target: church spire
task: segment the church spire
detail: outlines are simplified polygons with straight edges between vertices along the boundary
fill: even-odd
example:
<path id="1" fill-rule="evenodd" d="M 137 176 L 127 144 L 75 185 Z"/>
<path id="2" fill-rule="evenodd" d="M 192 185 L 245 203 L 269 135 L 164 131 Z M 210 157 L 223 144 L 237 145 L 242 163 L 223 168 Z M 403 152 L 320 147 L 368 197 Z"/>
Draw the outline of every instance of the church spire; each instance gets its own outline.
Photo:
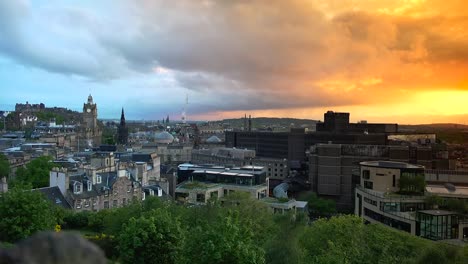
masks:
<path id="1" fill-rule="evenodd" d="M 124 124 L 125 122 L 125 118 L 124 109 L 122 106 L 121 117 L 121 124 L 123 120 Z"/>
<path id="2" fill-rule="evenodd" d="M 127 144 L 128 140 L 128 129 L 126 126 L 125 119 L 124 108 L 122 107 L 120 124 L 118 127 L 118 143 L 121 144 Z"/>

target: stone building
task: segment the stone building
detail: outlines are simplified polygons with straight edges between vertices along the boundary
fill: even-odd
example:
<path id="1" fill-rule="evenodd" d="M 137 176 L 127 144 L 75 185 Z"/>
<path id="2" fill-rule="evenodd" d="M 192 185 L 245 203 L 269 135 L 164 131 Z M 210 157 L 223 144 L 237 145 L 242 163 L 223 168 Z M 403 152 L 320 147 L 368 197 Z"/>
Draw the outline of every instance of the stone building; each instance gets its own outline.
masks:
<path id="1" fill-rule="evenodd" d="M 83 122 L 81 130 L 82 134 L 81 142 L 81 147 L 87 147 L 89 148 L 93 146 L 97 146 L 101 144 L 102 131 L 100 127 L 97 119 L 98 113 L 97 108 L 97 104 L 95 104 L 91 95 L 89 95 L 88 98 L 87 103 L 84 103 L 83 108 Z"/>

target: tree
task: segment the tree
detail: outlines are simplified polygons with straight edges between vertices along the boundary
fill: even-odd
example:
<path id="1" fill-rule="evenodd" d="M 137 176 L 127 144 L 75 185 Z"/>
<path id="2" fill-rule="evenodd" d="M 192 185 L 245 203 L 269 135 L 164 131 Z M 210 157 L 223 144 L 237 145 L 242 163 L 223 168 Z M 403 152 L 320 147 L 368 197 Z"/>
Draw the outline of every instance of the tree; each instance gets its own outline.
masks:
<path id="1" fill-rule="evenodd" d="M 52 168 L 58 166 L 52 162 L 52 158 L 49 156 L 43 156 L 35 159 L 28 163 L 26 167 L 22 167 L 17 170 L 15 179 L 12 181 L 12 185 L 16 185 L 21 183 L 24 184 L 30 184 L 34 188 L 40 188 L 49 186 L 49 173 Z"/>
<path id="2" fill-rule="evenodd" d="M 3 177 L 7 177 L 9 174 L 10 169 L 9 162 L 5 155 L 4 156 L 1 152 L 0 154 L 0 180 Z"/>
<path id="3" fill-rule="evenodd" d="M 255 235 L 255 231 L 248 226 L 241 224 L 238 211 L 231 211 L 227 216 L 218 217 L 218 221 L 207 223 L 209 222 L 200 223 L 188 231 L 191 235 L 191 239 L 187 241 L 185 249 L 185 256 L 190 259 L 190 263 L 228 263 L 232 264 L 241 263 L 265 263 L 265 251 L 254 239 Z"/>
<path id="4" fill-rule="evenodd" d="M 305 263 L 393 263 L 415 263 L 422 254 L 433 242 L 402 232 L 380 224 L 364 224 L 363 220 L 357 216 L 347 215 L 325 219 L 320 219 L 314 222 L 310 227 L 306 228 L 301 236 L 299 245 L 303 248 L 305 255 Z"/>
<path id="5" fill-rule="evenodd" d="M 19 188 L 13 188 L 0 196 L 0 241 L 13 242 L 26 238 L 38 231 L 47 230 L 53 230 L 56 224 L 56 220 L 52 206 L 49 201 L 46 200 L 41 193 L 37 191 L 23 190 Z"/>
<path id="6" fill-rule="evenodd" d="M 312 193 L 308 199 L 308 204 L 309 210 L 312 214 L 317 215 L 323 216 L 324 215 L 331 215 L 336 213 L 336 205 L 335 201 L 329 199 L 325 199 L 318 197 L 316 193 Z"/>
<path id="7" fill-rule="evenodd" d="M 118 238 L 118 245 L 121 256 L 121 260 L 125 263 L 179 263 L 179 259 L 182 257 L 181 252 L 182 246 L 184 242 L 184 237 L 180 222 L 177 218 L 173 218 L 166 210 L 160 209 L 151 211 L 139 218 L 132 218 L 125 225 Z"/>

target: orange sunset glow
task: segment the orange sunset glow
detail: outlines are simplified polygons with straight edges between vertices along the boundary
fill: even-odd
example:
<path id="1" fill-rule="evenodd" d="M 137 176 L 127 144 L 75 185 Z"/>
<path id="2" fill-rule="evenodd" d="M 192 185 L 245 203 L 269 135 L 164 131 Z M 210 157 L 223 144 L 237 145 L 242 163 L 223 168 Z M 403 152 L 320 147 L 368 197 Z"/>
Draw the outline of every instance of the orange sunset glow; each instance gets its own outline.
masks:
<path id="1" fill-rule="evenodd" d="M 242 73 L 238 81 L 247 87 L 245 91 L 255 96 L 260 91 L 259 108 L 213 111 L 199 115 L 200 118 L 212 119 L 242 116 L 246 110 L 256 116 L 312 118 L 321 119 L 324 110 L 350 111 L 355 121 L 365 119 L 375 122 L 383 121 L 407 123 L 468 122 L 468 30 L 468 12 L 463 1 L 440 1 L 420 0 L 380 1 L 350 0 L 345 1 L 254 1 L 256 4 L 236 3 L 220 11 L 226 13 L 230 32 L 245 40 L 250 48 L 246 51 L 250 57 L 244 60 L 254 64 L 245 66 L 256 74 Z M 233 47 L 234 52 L 239 47 Z"/>

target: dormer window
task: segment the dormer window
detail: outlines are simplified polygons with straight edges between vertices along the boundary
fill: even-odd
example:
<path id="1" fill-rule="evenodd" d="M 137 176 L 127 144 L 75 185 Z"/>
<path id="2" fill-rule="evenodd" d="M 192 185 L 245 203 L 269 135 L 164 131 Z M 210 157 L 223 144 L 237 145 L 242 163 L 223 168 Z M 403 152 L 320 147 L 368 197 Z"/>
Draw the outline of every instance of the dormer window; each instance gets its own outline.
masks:
<path id="1" fill-rule="evenodd" d="M 96 179 L 97 184 L 100 184 L 102 181 L 102 179 L 100 175 L 98 175 L 97 174 Z"/>
<path id="2" fill-rule="evenodd" d="M 82 192 L 82 188 L 81 183 L 77 182 L 74 184 L 74 193 L 77 194 L 81 193 Z"/>
<path id="3" fill-rule="evenodd" d="M 89 181 L 87 183 L 87 191 L 91 191 L 92 189 L 92 183 L 93 182 Z"/>

